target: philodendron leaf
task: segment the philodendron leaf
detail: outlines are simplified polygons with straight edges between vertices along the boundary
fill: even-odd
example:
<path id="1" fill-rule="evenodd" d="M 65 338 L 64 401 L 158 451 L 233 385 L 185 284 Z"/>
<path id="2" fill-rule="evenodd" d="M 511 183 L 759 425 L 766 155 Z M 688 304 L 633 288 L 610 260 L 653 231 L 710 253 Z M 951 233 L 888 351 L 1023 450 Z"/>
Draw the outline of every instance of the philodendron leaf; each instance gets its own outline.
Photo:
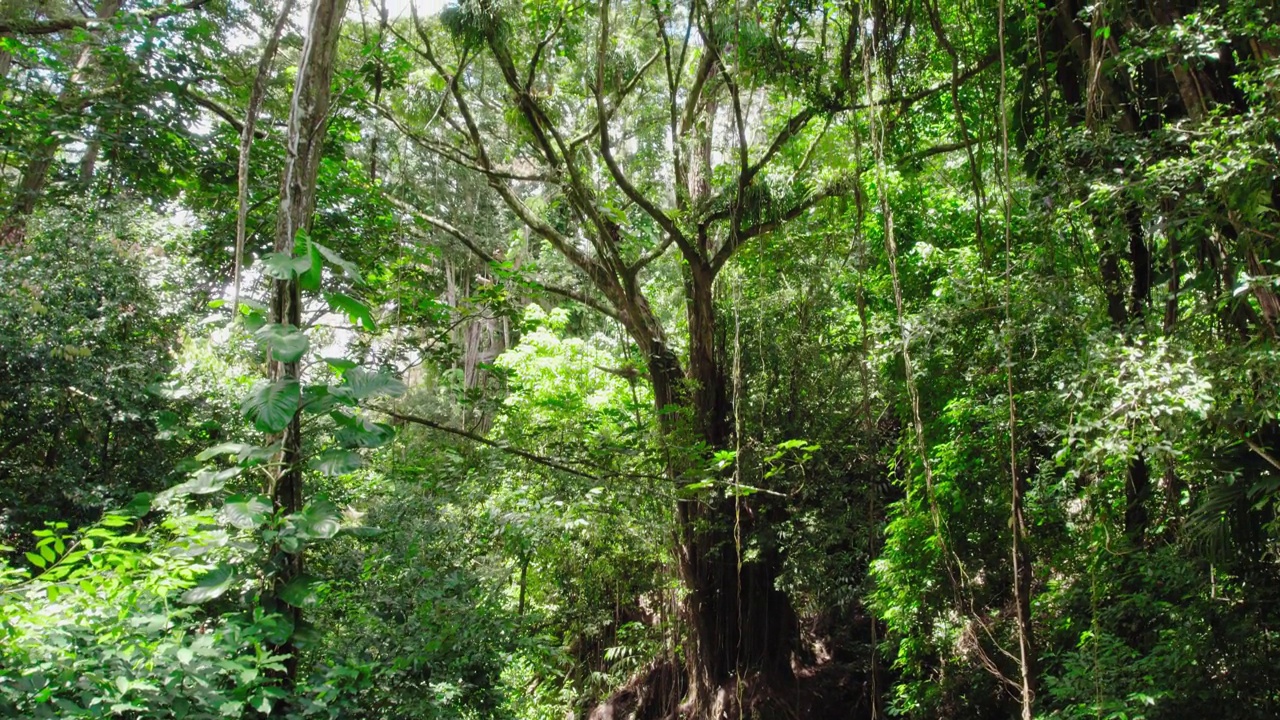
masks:
<path id="1" fill-rule="evenodd" d="M 299 361 L 309 347 L 309 339 L 307 335 L 291 324 L 269 323 L 254 333 L 258 343 L 267 347 L 274 358 L 281 362 L 290 363 Z"/>
<path id="2" fill-rule="evenodd" d="M 201 495 L 210 494 L 220 491 L 225 485 L 227 481 L 239 475 L 242 470 L 239 466 L 220 470 L 205 468 L 197 471 L 192 478 L 163 492 L 160 497 L 165 499 L 177 496 L 188 495 Z"/>
<path id="3" fill-rule="evenodd" d="M 280 589 L 279 594 L 280 599 L 292 606 L 300 608 L 307 608 L 315 606 L 320 600 L 319 592 L 323 585 L 321 580 L 313 576 L 304 573 L 292 579 Z"/>
<path id="4" fill-rule="evenodd" d="M 332 264 L 341 268 L 345 274 L 357 283 L 363 283 L 363 279 L 360 274 L 355 264 L 343 258 L 336 252 L 318 243 L 312 242 L 310 245 L 312 249 L 320 254 Z"/>
<path id="5" fill-rule="evenodd" d="M 372 422 L 363 418 L 353 417 L 342 427 L 335 432 L 335 440 L 344 447 L 351 448 L 376 448 L 385 445 L 395 438 L 395 429 L 388 424 Z"/>
<path id="6" fill-rule="evenodd" d="M 183 602 L 193 604 L 205 602 L 218 597 L 225 593 L 232 583 L 234 578 L 233 568 L 228 564 L 222 563 L 208 573 L 197 582 L 196 586 L 190 589 L 180 597 Z"/>
<path id="7" fill-rule="evenodd" d="M 405 393 L 406 387 L 402 381 L 389 373 L 380 371 L 376 372 L 364 368 L 358 367 L 346 371 L 343 375 L 344 383 L 332 388 L 335 393 L 349 397 L 356 400 L 363 400 L 383 396 L 397 397 Z"/>
<path id="8" fill-rule="evenodd" d="M 327 476 L 334 477 L 349 474 L 362 467 L 365 463 L 364 459 L 357 453 L 350 450 L 330 449 L 311 460 L 310 466 Z"/>
<path id="9" fill-rule="evenodd" d="M 205 462 L 215 457 L 223 455 L 238 455 L 248 448 L 253 447 L 248 444 L 239 442 L 224 442 L 206 449 L 196 456 L 196 461 Z"/>
<path id="10" fill-rule="evenodd" d="M 326 357 L 322 359 L 333 369 L 339 374 L 357 366 L 356 362 L 347 358 L 331 357 Z"/>
<path id="11" fill-rule="evenodd" d="M 341 405 L 350 405 L 355 402 L 350 398 L 334 394 L 327 385 L 309 385 L 303 390 L 302 403 L 302 408 L 304 412 L 320 415 L 330 413 L 337 407 Z"/>
<path id="12" fill-rule="evenodd" d="M 300 257 L 294 257 L 286 253 L 270 252 L 262 257 L 263 271 L 266 275 L 278 280 L 289 280 L 298 275 L 306 273 L 312 266 L 312 258 L 310 254 L 305 254 Z"/>
<path id="13" fill-rule="evenodd" d="M 298 279 L 300 289 L 309 292 L 319 291 L 322 279 L 322 264 L 320 248 L 314 243 L 308 241 L 305 246 L 310 262 L 307 270 L 300 272 Z"/>
<path id="14" fill-rule="evenodd" d="M 229 498 L 222 509 L 222 517 L 228 524 L 243 530 L 255 529 L 265 521 L 272 510 L 272 504 L 266 496 L 237 496 Z"/>
<path id="15" fill-rule="evenodd" d="M 375 331 L 377 327 L 370 309 L 367 305 L 348 295 L 334 292 L 324 294 L 331 309 L 347 316 L 351 322 L 371 331 Z"/>
<path id="16" fill-rule="evenodd" d="M 260 381 L 253 386 L 248 395 L 242 403 L 242 414 L 253 421 L 256 429 L 264 433 L 276 433 L 282 431 L 293 418 L 299 407 L 301 396 L 301 389 L 297 379 L 284 379 L 273 382 Z"/>
<path id="17" fill-rule="evenodd" d="M 325 498 L 319 497 L 303 508 L 301 512 L 292 515 L 290 519 L 299 537 L 306 539 L 330 539 L 338 533 L 341 527 L 341 512 L 336 505 Z"/>

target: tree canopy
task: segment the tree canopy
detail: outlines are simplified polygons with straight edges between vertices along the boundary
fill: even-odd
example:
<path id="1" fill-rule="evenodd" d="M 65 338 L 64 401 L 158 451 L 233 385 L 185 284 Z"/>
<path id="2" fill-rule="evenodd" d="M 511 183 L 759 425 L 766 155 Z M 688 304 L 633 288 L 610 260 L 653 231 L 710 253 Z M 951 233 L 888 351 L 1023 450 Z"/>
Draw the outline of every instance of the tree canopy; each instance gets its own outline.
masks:
<path id="1" fill-rule="evenodd" d="M 485 720 L 787 718 L 1273 718 L 1280 712 L 1280 395 L 1280 7 L 1265 0 L 954 2 L 935 0 L 460 0 L 443 4 L 397 0 L 53 0 L 0 6 L 0 717 L 25 718 L 472 718 Z"/>

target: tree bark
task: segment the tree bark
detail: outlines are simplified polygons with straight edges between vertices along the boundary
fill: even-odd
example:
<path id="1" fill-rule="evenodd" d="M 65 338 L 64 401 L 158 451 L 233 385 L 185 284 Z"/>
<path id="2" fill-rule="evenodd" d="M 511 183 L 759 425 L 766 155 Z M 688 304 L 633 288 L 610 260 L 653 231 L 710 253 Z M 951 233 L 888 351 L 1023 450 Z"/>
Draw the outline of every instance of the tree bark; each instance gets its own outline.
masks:
<path id="1" fill-rule="evenodd" d="M 274 248 L 276 252 L 293 254 L 297 232 L 309 227 L 315 205 L 317 175 L 326 126 L 339 33 L 347 0 L 314 0 L 309 14 L 308 31 L 299 61 L 287 126 L 286 155 L 282 178 Z M 272 484 L 274 506 L 287 514 L 301 511 L 304 502 L 300 416 L 296 413 L 280 439 L 282 446 L 278 475 Z M 273 322 L 301 328 L 301 301 L 298 280 L 294 278 L 274 281 L 271 308 Z M 299 362 L 282 362 L 271 358 L 267 372 L 271 380 L 299 380 Z M 302 553 L 287 554 L 286 565 L 276 578 L 276 590 L 301 573 L 303 566 Z M 288 641 L 281 650 L 291 655 L 286 664 L 289 680 L 296 679 L 298 666 L 295 647 Z M 291 614 L 296 624 L 301 618 L 301 610 L 277 604 L 277 609 Z"/>

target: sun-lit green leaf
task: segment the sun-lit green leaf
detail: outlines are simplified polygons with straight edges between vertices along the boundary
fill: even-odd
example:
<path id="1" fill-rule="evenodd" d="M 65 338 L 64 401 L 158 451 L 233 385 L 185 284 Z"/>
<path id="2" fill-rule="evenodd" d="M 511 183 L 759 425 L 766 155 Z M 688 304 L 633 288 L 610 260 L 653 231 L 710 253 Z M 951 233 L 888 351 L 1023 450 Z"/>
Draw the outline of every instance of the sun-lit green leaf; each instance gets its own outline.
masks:
<path id="1" fill-rule="evenodd" d="M 298 381 L 293 379 L 283 379 L 273 382 L 263 380 L 256 383 L 242 403 L 242 414 L 248 419 L 252 420 L 256 429 L 264 433 L 274 433 L 282 431 L 293 418 L 298 410 L 301 397 L 301 390 Z"/>
<path id="2" fill-rule="evenodd" d="M 330 308 L 335 312 L 343 314 L 355 325 L 369 331 L 376 331 L 377 326 L 370 308 L 364 303 L 344 293 L 332 292 L 324 294 Z"/>
<path id="3" fill-rule="evenodd" d="M 266 521 L 272 510 L 271 500 L 264 496 L 245 496 L 237 495 L 228 498 L 221 511 L 221 515 L 226 522 L 236 528 L 247 530 L 256 528 Z"/>
<path id="4" fill-rule="evenodd" d="M 234 579 L 234 570 L 231 565 L 223 563 L 207 573 L 199 580 L 195 586 L 185 592 L 182 596 L 182 601 L 189 604 L 196 604 L 203 603 L 221 596 L 231 587 Z"/>
<path id="5" fill-rule="evenodd" d="M 352 473 L 365 465 L 364 458 L 354 451 L 339 449 L 330 449 L 313 458 L 310 463 L 311 467 L 327 476 L 334 477 Z"/>
<path id="6" fill-rule="evenodd" d="M 270 252 L 263 256 L 262 260 L 263 272 L 270 277 L 279 280 L 290 280 L 309 270 L 312 265 L 312 259 L 309 254 L 305 254 L 300 257 L 294 257 L 286 253 Z"/>
<path id="7" fill-rule="evenodd" d="M 342 514 L 338 507 L 325 498 L 319 497 L 306 505 L 301 512 L 291 515 L 290 519 L 299 537 L 306 539 L 328 539 L 333 537 L 340 531 Z"/>
<path id="8" fill-rule="evenodd" d="M 272 323 L 264 326 L 255 333 L 255 338 L 260 346 L 266 346 L 274 358 L 281 362 L 290 363 L 299 361 L 309 347 L 310 342 L 308 336 L 293 325 L 284 325 L 276 323 Z"/>
<path id="9" fill-rule="evenodd" d="M 365 368 L 357 367 L 346 371 L 343 376 L 343 383 L 334 388 L 334 392 L 358 400 L 364 400 L 383 396 L 398 397 L 405 393 L 406 387 L 402 381 L 385 371 L 372 371 Z"/>
<path id="10" fill-rule="evenodd" d="M 332 264 L 339 267 L 346 275 L 357 283 L 364 283 L 363 279 L 360 274 L 357 266 L 343 258 L 336 252 L 318 243 L 311 242 L 311 247 Z"/>

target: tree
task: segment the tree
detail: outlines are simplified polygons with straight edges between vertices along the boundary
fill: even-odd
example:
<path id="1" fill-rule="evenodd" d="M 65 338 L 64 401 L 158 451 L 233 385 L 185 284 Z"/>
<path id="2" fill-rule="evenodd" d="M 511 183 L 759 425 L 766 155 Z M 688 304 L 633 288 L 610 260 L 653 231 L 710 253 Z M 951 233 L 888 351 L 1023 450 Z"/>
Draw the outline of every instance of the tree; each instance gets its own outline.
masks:
<path id="1" fill-rule="evenodd" d="M 713 293 L 717 278 L 743 245 L 805 215 L 824 200 L 850 191 L 859 170 L 842 161 L 816 164 L 810 152 L 825 132 L 813 127 L 875 102 L 902 111 L 941 88 L 926 88 L 889 96 L 868 96 L 855 61 L 871 42 L 889 49 L 902 41 L 889 32 L 864 34 L 862 19 L 850 11 L 791 7 L 740 9 L 694 3 L 616 3 L 565 10 L 539 5 L 518 21 L 490 1 L 463 3 L 442 15 L 440 28 L 414 18 L 415 50 L 442 79 L 438 126 L 415 129 L 412 115 L 393 118 L 422 149 L 480 174 L 530 232 L 565 258 L 591 289 L 576 298 L 621 322 L 644 359 L 670 458 L 667 473 L 678 488 L 705 480 L 713 453 L 733 449 L 728 361 Z M 766 500 L 733 498 L 717 492 L 678 501 L 680 574 L 688 593 L 686 663 L 693 707 L 709 713 L 732 683 L 758 677 L 762 688 L 781 688 L 790 676 L 789 658 L 797 640 L 796 618 L 787 597 L 775 587 L 782 559 L 768 527 L 779 511 Z M 685 334 L 673 339 L 648 294 L 646 278 L 674 246 L 683 294 Z M 759 544 L 760 554 L 745 562 L 734 553 L 733 517 L 741 517 L 739 531 Z M 495 81 L 512 108 L 501 121 L 488 113 Z M 457 237 L 466 233 L 427 212 L 416 215 L 429 226 Z M 958 72 L 959 83 L 990 62 Z M 922 156 L 964 147 L 951 145 L 923 151 Z M 642 18 L 623 25 L 620 17 Z M 797 150 L 807 139 L 810 153 Z"/>
<path id="2" fill-rule="evenodd" d="M 285 142 L 286 156 L 281 181 L 274 250 L 278 257 L 293 258 L 298 233 L 304 233 L 310 224 L 316 201 L 316 184 L 325 133 L 338 40 L 347 0 L 314 0 L 309 12 L 307 31 L 289 110 Z M 297 513 L 304 507 L 302 436 L 300 411 L 295 406 L 279 440 L 281 448 L 278 469 L 266 489 L 276 508 L 286 513 Z M 288 273 L 274 281 L 270 305 L 271 323 L 289 333 L 298 333 L 303 324 L 300 285 L 297 273 Z M 297 398 L 299 391 L 299 356 L 284 360 L 272 351 L 267 374 L 273 388 Z M 277 593 L 302 573 L 303 556 L 301 552 L 286 554 L 286 567 L 276 575 Z M 288 663 L 289 677 L 297 677 L 296 650 Z M 301 608 L 294 606 L 291 611 L 296 621 L 301 619 Z M 314 262 L 307 247 L 307 259 Z"/>

